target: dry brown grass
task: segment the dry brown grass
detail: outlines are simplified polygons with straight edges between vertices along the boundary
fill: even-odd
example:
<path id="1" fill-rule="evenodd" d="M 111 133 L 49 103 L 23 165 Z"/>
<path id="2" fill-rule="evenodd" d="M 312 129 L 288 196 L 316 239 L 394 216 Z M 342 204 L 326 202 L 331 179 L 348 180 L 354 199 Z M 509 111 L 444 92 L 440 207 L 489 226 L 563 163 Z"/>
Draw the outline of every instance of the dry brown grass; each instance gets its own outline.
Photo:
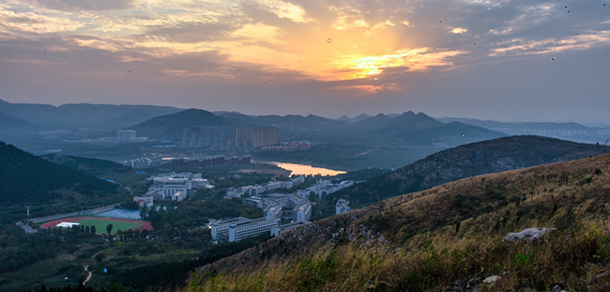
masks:
<path id="1" fill-rule="evenodd" d="M 592 158 L 464 179 L 422 192 L 400 196 L 349 214 L 332 217 L 278 238 L 271 239 L 265 244 L 201 269 L 185 291 L 441 291 L 449 289 L 456 280 L 482 279 L 491 275 L 499 275 L 504 278 L 494 287 L 477 286 L 481 289 L 497 291 L 545 291 L 560 283 L 572 291 L 604 291 L 610 277 L 594 280 L 597 275 L 610 270 L 610 223 L 606 221 L 609 213 L 610 189 L 610 154 Z M 554 227 L 558 229 L 545 238 L 533 243 L 503 242 L 502 237 L 508 232 L 514 232 L 531 227 Z"/>

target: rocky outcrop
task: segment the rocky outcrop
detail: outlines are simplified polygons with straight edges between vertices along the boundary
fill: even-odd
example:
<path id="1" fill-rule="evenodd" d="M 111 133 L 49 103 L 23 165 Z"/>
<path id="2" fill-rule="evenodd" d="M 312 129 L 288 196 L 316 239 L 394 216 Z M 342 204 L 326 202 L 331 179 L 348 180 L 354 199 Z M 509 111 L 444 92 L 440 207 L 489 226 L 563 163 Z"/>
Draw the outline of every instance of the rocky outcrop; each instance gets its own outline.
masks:
<path id="1" fill-rule="evenodd" d="M 539 239 L 543 237 L 552 230 L 556 230 L 556 228 L 528 228 L 516 233 L 509 233 L 502 239 L 508 241 L 526 241 L 531 242 Z"/>

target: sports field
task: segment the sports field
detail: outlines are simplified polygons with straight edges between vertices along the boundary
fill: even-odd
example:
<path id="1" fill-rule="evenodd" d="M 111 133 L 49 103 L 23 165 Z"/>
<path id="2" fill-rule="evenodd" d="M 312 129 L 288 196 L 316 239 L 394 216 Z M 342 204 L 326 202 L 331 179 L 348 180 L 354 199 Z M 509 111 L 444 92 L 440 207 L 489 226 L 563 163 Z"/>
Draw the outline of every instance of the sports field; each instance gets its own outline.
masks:
<path id="1" fill-rule="evenodd" d="M 114 218 L 96 217 L 75 217 L 69 218 L 60 219 L 43 223 L 40 227 L 41 229 L 50 228 L 54 228 L 58 224 L 62 222 L 75 222 L 81 225 L 86 226 L 95 226 L 96 230 L 96 233 L 100 234 L 107 233 L 106 229 L 109 224 L 113 224 L 112 234 L 116 234 L 119 229 L 123 231 L 130 229 L 135 229 L 133 230 L 141 229 L 152 230 L 152 225 L 148 222 L 138 220 L 118 219 Z"/>

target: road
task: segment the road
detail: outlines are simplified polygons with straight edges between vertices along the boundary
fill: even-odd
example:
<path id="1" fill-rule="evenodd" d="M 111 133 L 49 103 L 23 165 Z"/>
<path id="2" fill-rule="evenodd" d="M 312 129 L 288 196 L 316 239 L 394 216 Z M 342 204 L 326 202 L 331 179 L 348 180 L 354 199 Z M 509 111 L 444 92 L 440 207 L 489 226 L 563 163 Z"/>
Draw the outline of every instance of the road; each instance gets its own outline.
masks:
<path id="1" fill-rule="evenodd" d="M 84 287 L 86 283 L 90 280 L 92 276 L 92 272 L 88 270 L 89 265 L 88 267 L 88 265 L 84 267 L 84 271 L 88 272 L 88 276 L 87 277 L 82 284 Z"/>

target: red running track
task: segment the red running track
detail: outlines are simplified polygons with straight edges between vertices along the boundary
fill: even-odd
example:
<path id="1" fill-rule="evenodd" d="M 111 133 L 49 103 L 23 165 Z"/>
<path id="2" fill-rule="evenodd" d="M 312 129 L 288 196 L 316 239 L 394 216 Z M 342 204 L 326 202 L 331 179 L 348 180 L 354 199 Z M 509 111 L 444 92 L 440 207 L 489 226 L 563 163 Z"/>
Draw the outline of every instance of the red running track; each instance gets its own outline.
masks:
<path id="1" fill-rule="evenodd" d="M 62 222 L 72 222 L 81 220 L 86 219 L 105 221 L 129 222 L 141 224 L 141 228 L 131 228 L 134 230 L 140 229 L 144 229 L 150 231 L 154 230 L 150 222 L 141 221 L 137 220 L 123 219 L 112 218 L 102 217 L 74 217 L 72 218 L 68 218 L 55 220 L 43 223 L 40 227 L 41 229 L 52 228 L 58 224 Z"/>

